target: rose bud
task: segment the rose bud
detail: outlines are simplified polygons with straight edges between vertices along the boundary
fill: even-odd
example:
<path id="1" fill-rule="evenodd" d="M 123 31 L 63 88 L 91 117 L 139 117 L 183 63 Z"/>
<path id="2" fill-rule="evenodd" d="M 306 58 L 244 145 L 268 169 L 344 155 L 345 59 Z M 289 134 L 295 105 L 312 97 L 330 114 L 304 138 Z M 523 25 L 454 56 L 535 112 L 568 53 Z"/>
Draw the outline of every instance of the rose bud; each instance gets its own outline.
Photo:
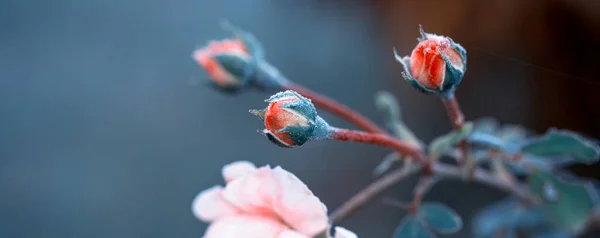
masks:
<path id="1" fill-rule="evenodd" d="M 419 42 L 412 52 L 410 56 L 400 57 L 394 49 L 395 58 L 404 66 L 403 77 L 414 86 L 421 91 L 427 93 L 438 93 L 444 95 L 451 95 L 460 83 L 466 70 L 466 50 L 460 45 L 454 42 L 451 38 L 423 32 L 423 27 L 419 27 L 421 36 L 418 40 Z"/>
<path id="2" fill-rule="evenodd" d="M 284 91 L 271 96 L 268 100 L 264 100 L 270 104 L 265 109 L 259 110 L 250 110 L 251 113 L 256 115 L 263 119 L 265 124 L 266 129 L 261 131 L 270 141 L 282 147 L 291 147 L 300 146 L 310 140 L 315 140 L 324 139 L 328 137 L 331 131 L 329 126 L 323 119 L 318 116 L 315 108 L 311 101 L 292 90 Z"/>
<path id="3" fill-rule="evenodd" d="M 287 81 L 283 75 L 275 68 L 264 60 L 262 47 L 253 35 L 224 22 L 223 27 L 235 36 L 235 38 L 209 42 L 207 46 L 193 52 L 193 58 L 200 66 L 206 70 L 212 81 L 210 85 L 224 92 L 231 93 L 239 92 L 251 87 L 257 88 L 262 90 L 271 89 L 280 89 Z"/>

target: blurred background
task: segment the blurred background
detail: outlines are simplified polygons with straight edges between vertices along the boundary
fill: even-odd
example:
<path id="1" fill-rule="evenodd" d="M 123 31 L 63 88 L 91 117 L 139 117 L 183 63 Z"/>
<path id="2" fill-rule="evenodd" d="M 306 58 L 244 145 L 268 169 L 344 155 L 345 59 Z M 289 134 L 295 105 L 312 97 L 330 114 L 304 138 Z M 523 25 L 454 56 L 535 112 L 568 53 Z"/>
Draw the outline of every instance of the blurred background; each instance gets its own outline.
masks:
<path id="1" fill-rule="evenodd" d="M 401 79 L 401 66 L 394 61 L 392 47 L 408 55 L 417 41 L 419 23 L 429 32 L 450 36 L 468 50 L 468 71 L 457 94 L 468 120 L 491 115 L 503 123 L 522 124 L 541 134 L 550 126 L 569 129 L 600 139 L 600 2 L 595 0 L 557 0 L 535 1 L 506 0 L 390 1 L 347 0 L 343 1 L 256 1 L 68 0 L 0 0 L 0 237 L 201 237 L 207 226 L 194 218 L 190 209 L 192 199 L 203 189 L 223 182 L 219 171 L 224 164 L 238 160 L 249 160 L 259 165 L 279 165 L 297 175 L 332 210 L 373 180 L 372 170 L 389 151 L 379 147 L 338 142 L 309 143 L 299 149 L 283 149 L 275 146 L 255 132 L 263 126 L 247 109 L 263 107 L 268 94 L 253 92 L 237 96 L 228 96 L 189 83 L 208 77 L 191 59 L 191 51 L 211 40 L 229 36 L 217 25 L 221 19 L 226 19 L 255 34 L 266 48 L 267 58 L 291 79 L 348 105 L 380 123 L 382 118 L 374 106 L 373 95 L 379 90 L 391 91 L 401 101 L 405 121 L 425 142 L 451 129 L 442 105 L 437 98 L 419 93 Z M 480 208 L 506 196 L 497 190 L 457 181 L 443 181 L 425 199 L 448 203 L 463 215 L 466 223 L 461 233 L 449 237 L 470 237 L 470 217 Z M 374 200 L 342 224 L 362 237 L 390 237 L 405 212 Z M 387 197 L 408 201 L 415 179 L 410 179 L 386 193 Z M 571 168 L 581 176 L 598 177 L 599 166 Z M 343 128 L 351 125 L 321 111 L 329 123 Z"/>

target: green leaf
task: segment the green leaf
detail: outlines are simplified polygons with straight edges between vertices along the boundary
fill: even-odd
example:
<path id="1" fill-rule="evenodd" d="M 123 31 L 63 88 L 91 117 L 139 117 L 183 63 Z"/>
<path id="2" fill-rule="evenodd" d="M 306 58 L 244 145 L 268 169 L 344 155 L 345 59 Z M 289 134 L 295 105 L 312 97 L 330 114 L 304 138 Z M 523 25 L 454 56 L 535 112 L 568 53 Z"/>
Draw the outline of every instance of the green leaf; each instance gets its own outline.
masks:
<path id="1" fill-rule="evenodd" d="M 491 117 L 481 117 L 483 118 L 479 118 L 474 121 L 474 127 L 473 131 L 475 131 L 479 133 L 483 133 L 493 135 L 498 129 L 499 128 L 499 124 L 497 120 Z"/>
<path id="2" fill-rule="evenodd" d="M 473 123 L 469 122 L 466 122 L 460 131 L 453 131 L 447 134 L 441 136 L 435 139 L 430 143 L 429 148 L 429 153 L 432 157 L 437 159 L 444 151 L 454 146 L 467 137 L 471 132 L 473 128 Z"/>
<path id="3" fill-rule="evenodd" d="M 517 238 L 516 231 L 518 231 L 522 234 L 529 234 L 523 237 L 529 237 L 535 233 L 540 231 L 551 232 L 555 232 L 555 228 L 548 219 L 542 207 L 536 206 L 531 206 L 522 204 L 520 199 L 515 197 L 510 197 L 496 202 L 479 210 L 472 220 L 472 227 L 473 237 L 482 238 L 500 237 L 499 234 L 503 234 L 504 238 Z"/>
<path id="4" fill-rule="evenodd" d="M 373 174 L 375 176 L 380 176 L 386 172 L 397 162 L 407 161 L 405 160 L 401 160 L 402 157 L 397 153 L 395 152 L 390 154 L 386 155 L 380 164 L 374 169 Z"/>
<path id="5" fill-rule="evenodd" d="M 592 213 L 597 201 L 597 195 L 594 191 L 594 189 L 590 183 L 578 183 L 565 181 L 549 172 L 541 170 L 536 170 L 529 178 L 529 185 L 532 192 L 540 197 L 543 201 L 543 211 L 551 222 L 559 228 L 568 230 L 572 232 L 577 232 L 584 228 L 585 224 Z"/>
<path id="6" fill-rule="evenodd" d="M 532 238 L 572 238 L 576 237 L 566 232 L 556 231 L 548 231 L 550 232 L 545 232 L 538 234 L 533 235 Z"/>
<path id="7" fill-rule="evenodd" d="M 401 115 L 401 109 L 399 104 L 397 100 L 391 93 L 384 91 L 380 91 L 375 94 L 375 103 L 378 109 L 384 113 L 384 120 L 386 127 L 390 129 L 393 133 L 396 136 L 402 140 L 417 146 L 422 146 L 422 143 L 407 126 L 403 123 Z"/>
<path id="8" fill-rule="evenodd" d="M 419 219 L 413 216 L 406 216 L 401 223 L 394 233 L 394 238 L 435 238 L 436 236 L 430 232 L 426 225 Z"/>
<path id="9" fill-rule="evenodd" d="M 521 153 L 544 157 L 558 157 L 565 156 L 572 157 L 579 162 L 586 164 L 592 164 L 598 161 L 600 154 L 600 148 L 592 142 L 577 134 L 569 131 L 552 129 L 542 137 L 528 143 L 521 148 Z"/>
<path id="10" fill-rule="evenodd" d="M 432 228 L 437 232 L 441 234 L 451 234 L 457 232 L 462 228 L 463 224 L 461 217 L 454 210 L 443 204 L 439 203 L 424 203 L 420 205 L 418 212 L 419 216 L 423 219 L 428 226 Z"/>

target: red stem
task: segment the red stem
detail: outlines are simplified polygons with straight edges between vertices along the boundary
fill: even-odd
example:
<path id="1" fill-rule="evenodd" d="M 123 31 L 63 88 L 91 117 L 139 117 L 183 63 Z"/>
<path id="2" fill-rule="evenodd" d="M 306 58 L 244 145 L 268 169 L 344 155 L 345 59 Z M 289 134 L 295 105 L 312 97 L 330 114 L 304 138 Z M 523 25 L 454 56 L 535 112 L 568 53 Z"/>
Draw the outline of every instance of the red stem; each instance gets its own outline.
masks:
<path id="1" fill-rule="evenodd" d="M 442 100 L 450 118 L 452 123 L 455 130 L 461 130 L 464 124 L 464 117 L 457 100 L 456 97 L 452 96 L 453 97 L 446 98 L 442 98 Z"/>
<path id="2" fill-rule="evenodd" d="M 354 124 L 359 128 L 366 131 L 373 133 L 382 134 L 387 134 L 387 132 L 357 112 L 329 98 L 301 86 L 293 84 L 285 86 L 286 89 L 295 91 L 304 96 L 311 99 L 314 105 L 329 111 L 334 114 L 349 121 Z"/>
<path id="3" fill-rule="evenodd" d="M 432 181 L 432 177 L 430 176 L 424 176 L 426 177 L 422 177 L 420 181 L 418 182 L 413 200 L 409 208 L 409 212 L 414 215 L 416 215 L 419 207 L 425 195 L 425 194 L 429 188 L 428 187 Z"/>
<path id="4" fill-rule="evenodd" d="M 417 161 L 422 160 L 423 155 L 421 149 L 392 137 L 384 134 L 378 134 L 366 132 L 350 130 L 346 129 L 335 128 L 333 131 L 332 139 L 342 141 L 348 141 L 380 145 L 392 148 L 402 154 L 412 158 Z"/>
<path id="5" fill-rule="evenodd" d="M 448 113 L 450 119 L 452 123 L 454 130 L 461 130 L 464 125 L 464 116 L 461 110 L 458 102 L 455 96 L 453 95 L 447 98 L 442 97 L 442 101 Z M 466 140 L 462 140 L 459 145 L 462 153 L 459 161 L 458 161 L 461 166 L 465 165 L 467 160 L 468 145 Z"/>

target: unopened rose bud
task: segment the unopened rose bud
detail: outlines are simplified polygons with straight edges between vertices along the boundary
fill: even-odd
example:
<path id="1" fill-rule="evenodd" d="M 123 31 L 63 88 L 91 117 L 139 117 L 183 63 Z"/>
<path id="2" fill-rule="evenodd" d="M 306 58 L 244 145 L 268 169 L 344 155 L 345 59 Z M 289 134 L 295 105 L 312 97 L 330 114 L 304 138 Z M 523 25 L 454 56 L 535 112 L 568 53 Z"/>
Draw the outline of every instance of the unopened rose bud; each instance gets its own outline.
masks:
<path id="1" fill-rule="evenodd" d="M 421 26 L 420 30 L 421 36 L 418 40 L 419 42 L 412 52 L 410 56 L 401 57 L 394 51 L 395 57 L 404 67 L 403 75 L 405 79 L 422 92 L 431 93 L 438 93 L 444 95 L 448 95 L 453 94 L 455 88 L 459 85 L 466 70 L 466 50 L 461 46 L 448 37 L 425 33 Z"/>
<path id="2" fill-rule="evenodd" d="M 287 81 L 279 71 L 263 59 L 264 54 L 262 47 L 252 34 L 243 31 L 235 27 L 228 23 L 224 23 L 224 28 L 233 34 L 236 38 L 217 41 L 212 41 L 206 46 L 193 52 L 193 59 L 203 68 L 207 71 L 212 81 L 212 85 L 223 92 L 234 93 L 242 91 L 250 87 L 258 88 L 262 90 L 269 89 L 280 89 Z"/>
<path id="3" fill-rule="evenodd" d="M 244 45 L 240 40 L 230 39 L 219 41 L 212 41 L 205 48 L 195 51 L 193 57 L 207 72 L 215 84 L 227 90 L 233 91 L 246 85 L 248 78 L 244 78 L 244 71 L 249 65 L 250 57 Z"/>
<path id="4" fill-rule="evenodd" d="M 289 90 L 284 92 L 280 92 L 272 96 L 265 101 L 269 103 L 266 109 L 258 110 L 251 110 L 249 111 L 264 120 L 266 129 L 261 131 L 269 140 L 277 145 L 284 147 L 289 147 L 300 146 L 310 140 L 326 139 L 330 132 L 330 128 L 326 122 L 318 116 L 315 108 L 311 101 L 294 91 Z"/>

